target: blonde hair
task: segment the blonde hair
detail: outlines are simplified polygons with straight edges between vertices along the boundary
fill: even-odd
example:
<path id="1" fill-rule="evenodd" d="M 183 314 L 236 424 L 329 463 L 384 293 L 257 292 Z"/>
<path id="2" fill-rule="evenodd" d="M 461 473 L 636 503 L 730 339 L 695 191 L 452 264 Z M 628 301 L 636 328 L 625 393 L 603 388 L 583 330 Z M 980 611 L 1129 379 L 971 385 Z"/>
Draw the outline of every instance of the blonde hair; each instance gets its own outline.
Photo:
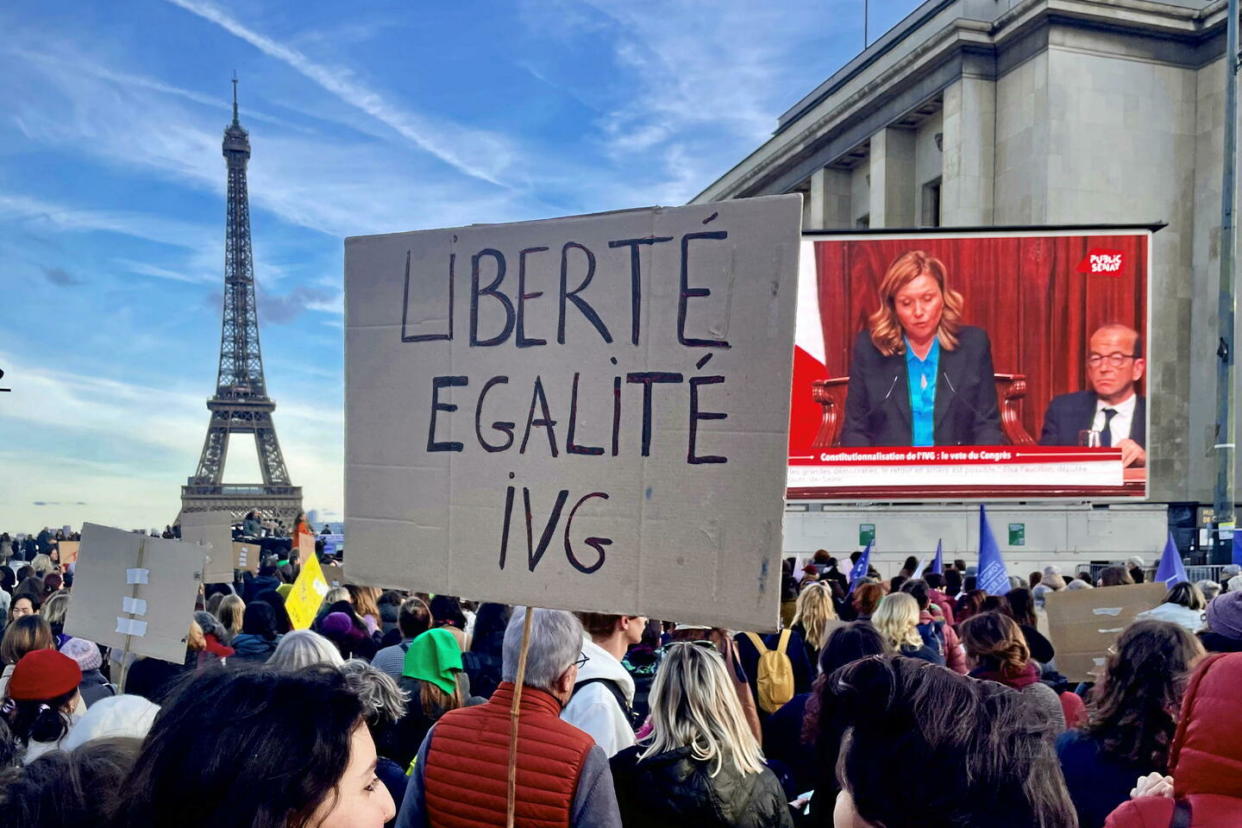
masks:
<path id="1" fill-rule="evenodd" d="M 908 593 L 893 593 L 883 597 L 871 617 L 871 623 L 882 636 L 890 647 L 899 652 L 902 647 L 921 648 L 924 642 L 917 629 L 919 618 L 918 602 Z"/>
<path id="2" fill-rule="evenodd" d="M 240 633 L 243 628 L 245 604 L 240 596 L 233 594 L 223 597 L 218 606 L 216 616 L 231 637 Z"/>
<path id="3" fill-rule="evenodd" d="M 822 649 L 830 620 L 836 620 L 837 616 L 832 600 L 830 588 L 827 583 L 817 582 L 808 585 L 798 596 L 792 625 L 802 624 L 806 643 L 817 651 Z"/>
<path id="4" fill-rule="evenodd" d="M 765 766 L 760 746 L 747 723 L 723 659 L 714 646 L 701 646 L 697 643 L 680 642 L 669 645 L 652 687 L 650 701 L 652 731 L 639 756 L 641 760 L 683 747 L 690 747 L 692 760 L 713 764 L 710 776 L 717 775 L 725 761 L 731 761 L 742 775 L 761 773 Z"/>
<path id="5" fill-rule="evenodd" d="M 31 560 L 30 564 L 35 574 L 41 578 L 45 575 L 59 570 L 56 565 L 51 559 L 49 555 L 40 552 Z"/>
<path id="6" fill-rule="evenodd" d="M 69 607 L 70 593 L 58 592 L 50 596 L 40 609 L 38 614 L 42 616 L 51 625 L 63 625 L 65 621 Z"/>
<path id="7" fill-rule="evenodd" d="M 911 250 L 901 255 L 890 264 L 878 287 L 880 306 L 869 318 L 869 329 L 872 342 L 884 356 L 905 353 L 903 330 L 895 309 L 895 295 L 908 284 L 923 275 L 931 276 L 937 283 L 942 294 L 943 306 L 937 332 L 939 343 L 944 350 L 953 350 L 957 347 L 964 302 L 961 294 L 947 287 L 947 272 L 942 262 L 921 250 Z"/>
<path id="8" fill-rule="evenodd" d="M 337 602 L 341 601 L 345 601 L 353 604 L 352 597 L 347 588 L 343 587 L 334 587 L 330 589 L 325 594 L 321 603 L 321 609 L 328 607 Z"/>
<path id="9" fill-rule="evenodd" d="M 381 618 L 378 606 L 378 598 L 383 594 L 377 587 L 351 585 L 344 586 L 346 590 L 358 616 L 362 617 L 369 614 L 377 621 Z"/>

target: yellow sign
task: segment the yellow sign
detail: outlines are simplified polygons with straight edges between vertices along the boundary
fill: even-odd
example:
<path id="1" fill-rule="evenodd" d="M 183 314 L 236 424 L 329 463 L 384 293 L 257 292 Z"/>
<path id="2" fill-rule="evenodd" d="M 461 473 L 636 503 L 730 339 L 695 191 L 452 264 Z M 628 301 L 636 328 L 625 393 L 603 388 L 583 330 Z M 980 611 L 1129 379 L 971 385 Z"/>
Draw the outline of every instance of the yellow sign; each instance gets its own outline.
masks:
<path id="1" fill-rule="evenodd" d="M 314 620 L 324 597 L 330 588 L 316 556 L 312 554 L 304 563 L 291 591 L 287 595 L 285 604 L 293 629 L 308 629 Z"/>

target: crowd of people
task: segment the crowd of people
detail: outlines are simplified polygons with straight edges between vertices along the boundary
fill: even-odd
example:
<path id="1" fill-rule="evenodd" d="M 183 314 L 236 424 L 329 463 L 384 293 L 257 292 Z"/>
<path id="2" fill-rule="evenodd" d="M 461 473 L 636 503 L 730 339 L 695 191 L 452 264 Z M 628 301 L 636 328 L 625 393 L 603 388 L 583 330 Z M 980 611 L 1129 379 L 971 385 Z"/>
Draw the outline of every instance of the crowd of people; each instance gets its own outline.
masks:
<path id="1" fill-rule="evenodd" d="M 819 551 L 797 579 L 791 561 L 785 565 L 781 631 L 765 634 L 623 615 L 526 608 L 355 585 L 329 589 L 310 629 L 293 629 L 283 602 L 301 570 L 296 548 L 227 584 L 207 584 L 187 624 L 184 662 L 129 658 L 63 630 L 72 595 L 71 575 L 36 547 L 35 558 L 0 568 L 0 600 L 8 603 L 0 652 L 0 822 L 6 825 L 504 826 L 512 784 L 518 826 L 775 826 L 1129 826 L 1242 824 L 1242 738 L 1230 724 L 1242 711 L 1242 578 L 1226 571 L 1224 584 L 1180 584 L 1122 632 L 1093 683 L 1070 681 L 1056 670 L 1056 642 L 1046 636 L 1042 605 L 1050 591 L 1123 585 L 1145 575 L 1141 560 L 1103 571 L 1092 583 L 1047 567 L 998 596 L 982 593 L 964 560 L 924 574 L 913 560 L 891 580 L 872 572 L 852 582 L 832 555 Z M 513 778 L 509 761 L 515 704 L 519 711 Z M 522 661 L 522 641 L 527 612 L 531 633 Z"/>

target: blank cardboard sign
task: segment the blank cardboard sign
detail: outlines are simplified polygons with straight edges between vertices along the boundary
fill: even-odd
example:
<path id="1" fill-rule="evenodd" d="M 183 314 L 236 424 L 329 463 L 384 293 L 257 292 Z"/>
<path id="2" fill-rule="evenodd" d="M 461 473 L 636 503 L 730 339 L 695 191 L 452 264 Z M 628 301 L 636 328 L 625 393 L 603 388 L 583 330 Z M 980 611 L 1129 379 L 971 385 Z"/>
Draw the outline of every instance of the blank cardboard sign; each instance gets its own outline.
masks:
<path id="1" fill-rule="evenodd" d="M 181 537 L 183 541 L 209 546 L 204 563 L 203 577 L 206 583 L 231 583 L 234 579 L 232 548 L 232 514 L 226 511 L 186 512 L 181 515 Z"/>
<path id="2" fill-rule="evenodd" d="M 667 209 L 655 208 L 536 222 L 352 238 L 346 241 L 346 502 L 350 582 L 417 589 L 516 604 L 634 614 L 751 629 L 772 629 L 777 625 L 791 360 L 801 211 L 799 196 L 782 196 Z"/>
<path id="3" fill-rule="evenodd" d="M 72 597 L 64 627 L 65 633 L 110 647 L 179 664 L 185 661 L 187 635 L 199 587 L 203 562 L 202 546 L 181 541 L 159 539 L 89 523 L 83 526 Z"/>
<path id="4" fill-rule="evenodd" d="M 1046 607 L 1050 639 L 1056 649 L 1057 670 L 1072 681 L 1098 681 L 1105 667 L 1109 649 L 1138 613 L 1152 609 L 1160 603 L 1168 589 L 1159 582 L 1112 587 L 1052 592 L 1046 595 Z"/>

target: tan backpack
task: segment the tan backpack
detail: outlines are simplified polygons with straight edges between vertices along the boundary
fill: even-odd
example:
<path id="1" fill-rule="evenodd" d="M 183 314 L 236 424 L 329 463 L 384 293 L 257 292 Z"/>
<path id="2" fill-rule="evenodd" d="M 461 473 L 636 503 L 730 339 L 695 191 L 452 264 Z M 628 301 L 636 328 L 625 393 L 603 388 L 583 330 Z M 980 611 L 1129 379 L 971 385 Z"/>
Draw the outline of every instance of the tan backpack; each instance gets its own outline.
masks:
<path id="1" fill-rule="evenodd" d="M 795 683 L 791 661 L 786 653 L 791 632 L 788 628 L 780 633 L 779 641 L 775 650 L 769 650 L 758 634 L 747 632 L 747 636 L 759 654 L 756 681 L 759 708 L 769 714 L 775 712 L 794 697 L 795 691 Z"/>

